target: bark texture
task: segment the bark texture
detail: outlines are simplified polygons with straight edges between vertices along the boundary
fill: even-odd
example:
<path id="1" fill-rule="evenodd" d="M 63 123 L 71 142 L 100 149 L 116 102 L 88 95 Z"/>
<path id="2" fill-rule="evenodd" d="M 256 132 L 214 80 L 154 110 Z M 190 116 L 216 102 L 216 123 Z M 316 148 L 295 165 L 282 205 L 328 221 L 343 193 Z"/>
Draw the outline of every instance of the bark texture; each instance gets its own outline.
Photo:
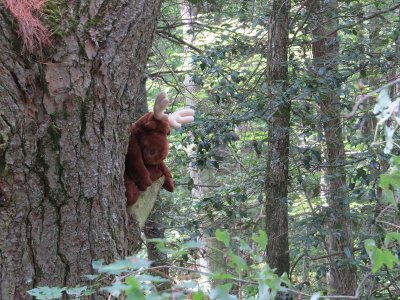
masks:
<path id="1" fill-rule="evenodd" d="M 337 6 L 336 0 L 325 2 L 314 1 L 312 19 L 313 33 L 313 40 L 312 49 L 314 61 L 314 66 L 319 76 L 319 103 L 321 114 L 321 120 L 324 133 L 324 147 L 325 165 L 324 174 L 326 187 L 324 192 L 328 203 L 328 226 L 331 230 L 328 239 L 328 253 L 342 253 L 341 259 L 348 259 L 353 254 L 353 245 L 350 214 L 348 192 L 344 167 L 346 159 L 341 122 L 341 105 L 337 90 L 340 84 L 338 74 L 339 43 L 336 29 L 338 25 L 336 20 Z M 348 295 L 354 295 L 357 287 L 355 270 L 347 264 L 341 266 L 335 256 L 330 256 L 329 263 L 328 285 L 331 294 Z"/>
<path id="2" fill-rule="evenodd" d="M 269 89 L 269 104 L 268 135 L 268 151 L 266 177 L 266 229 L 269 240 L 267 247 L 267 261 L 272 268 L 276 268 L 279 275 L 285 272 L 289 273 L 289 253 L 288 230 L 288 207 L 287 203 L 288 185 L 288 171 L 290 111 L 290 103 L 286 95 L 286 82 L 288 75 L 287 57 L 288 49 L 288 41 L 290 1 L 284 0 L 274 0 L 272 3 L 269 39 L 268 67 L 267 74 Z"/>
<path id="3" fill-rule="evenodd" d="M 160 0 L 83 0 L 65 2 L 66 10 L 62 20 L 65 30 L 62 36 L 55 37 L 53 48 L 38 56 L 23 54 L 15 23 L 8 11 L 0 4 L 0 228 L 0 299 L 28 299 L 26 291 L 38 286 L 73 286 L 81 281 L 80 275 L 91 273 L 91 261 L 102 258 L 107 262 L 126 256 L 131 229 L 126 226 L 128 222 L 123 182 L 124 163 L 131 121 L 135 118 L 135 111 L 139 111 L 147 105 L 138 97 L 139 89 L 160 8 Z"/>

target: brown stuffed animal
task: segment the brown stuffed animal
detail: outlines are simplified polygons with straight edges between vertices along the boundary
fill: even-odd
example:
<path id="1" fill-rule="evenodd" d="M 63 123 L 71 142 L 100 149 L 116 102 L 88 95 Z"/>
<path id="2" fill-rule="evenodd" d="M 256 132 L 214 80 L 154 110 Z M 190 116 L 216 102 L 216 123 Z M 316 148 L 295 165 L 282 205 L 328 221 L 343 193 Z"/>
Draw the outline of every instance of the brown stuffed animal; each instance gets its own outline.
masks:
<path id="1" fill-rule="evenodd" d="M 194 110 L 190 109 L 183 109 L 169 115 L 165 114 L 164 111 L 169 102 L 165 93 L 160 93 L 157 97 L 155 102 L 154 113 L 150 112 L 141 117 L 138 121 L 133 124 L 131 128 L 131 134 L 125 162 L 124 185 L 125 183 L 127 202 L 128 206 L 135 204 L 139 197 L 141 191 L 145 191 L 155 181 L 164 175 L 164 181 L 163 188 L 171 192 L 175 189 L 171 174 L 164 161 L 168 154 L 169 146 L 167 137 L 170 133 L 170 127 L 179 128 L 184 123 L 189 123 L 193 121 Z"/>

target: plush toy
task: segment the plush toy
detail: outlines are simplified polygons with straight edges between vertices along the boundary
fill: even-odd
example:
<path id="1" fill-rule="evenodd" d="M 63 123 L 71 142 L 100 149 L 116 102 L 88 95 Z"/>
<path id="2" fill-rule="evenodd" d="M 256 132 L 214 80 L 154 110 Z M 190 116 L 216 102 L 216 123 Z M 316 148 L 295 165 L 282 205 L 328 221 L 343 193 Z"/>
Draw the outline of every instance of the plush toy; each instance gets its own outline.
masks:
<path id="1" fill-rule="evenodd" d="M 130 139 L 125 162 L 124 185 L 125 183 L 127 202 L 128 206 L 135 204 L 139 197 L 141 191 L 145 191 L 155 181 L 164 175 L 164 183 L 162 187 L 171 192 L 175 189 L 171 174 L 164 161 L 168 154 L 169 148 L 167 137 L 170 133 L 170 128 L 180 128 L 181 124 L 193 122 L 194 118 L 194 111 L 191 109 L 181 109 L 169 115 L 163 113 L 169 102 L 165 93 L 160 93 L 155 100 L 154 112 L 147 113 L 132 125 Z"/>

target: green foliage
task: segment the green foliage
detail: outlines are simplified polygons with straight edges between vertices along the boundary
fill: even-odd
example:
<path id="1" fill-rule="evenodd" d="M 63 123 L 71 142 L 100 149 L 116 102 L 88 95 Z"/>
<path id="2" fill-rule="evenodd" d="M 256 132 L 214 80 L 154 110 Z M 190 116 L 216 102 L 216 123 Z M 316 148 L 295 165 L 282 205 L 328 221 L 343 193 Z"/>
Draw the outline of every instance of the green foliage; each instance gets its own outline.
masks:
<path id="1" fill-rule="evenodd" d="M 289 188 L 288 203 L 291 268 L 290 278 L 277 276 L 266 263 L 266 244 L 271 243 L 264 231 L 266 154 L 268 150 L 268 130 L 267 121 L 271 119 L 266 72 L 269 66 L 267 62 L 270 1 L 190 1 L 196 15 L 192 24 L 181 16 L 180 7 L 175 1 L 164 1 L 155 41 L 147 69 L 148 99 L 154 99 L 160 89 L 167 92 L 171 100 L 171 110 L 195 104 L 196 123 L 171 133 L 169 163 L 176 185 L 175 194 L 161 192 L 161 210 L 168 240 L 151 239 L 167 257 L 175 284 L 167 293 L 157 293 L 154 286 L 166 279 L 155 276 L 154 269 L 147 260 L 130 258 L 105 265 L 101 260 L 92 266 L 98 273 L 85 278 L 95 282 L 80 293 L 92 293 L 102 287 L 105 292 L 130 299 L 168 299 L 173 292 L 175 299 L 183 299 L 184 292 L 196 299 L 234 299 L 239 284 L 243 299 L 272 299 L 280 292 L 298 290 L 317 300 L 327 289 L 328 260 L 319 258 L 329 255 L 326 246 L 329 235 L 341 239 L 339 228 L 328 226 L 331 216 L 342 217 L 328 206 L 324 186 L 326 163 L 323 144 L 325 139 L 322 123 L 327 117 L 320 105 L 321 99 L 327 95 L 340 97 L 343 116 L 360 99 L 367 95 L 352 118 L 341 118 L 347 161 L 333 163 L 341 173 L 344 168 L 346 175 L 345 203 L 350 206 L 347 215 L 351 220 L 354 249 L 345 248 L 342 255 L 334 257 L 339 265 L 355 267 L 359 279 L 374 271 L 371 282 L 380 292 L 365 297 L 389 298 L 399 266 L 397 255 L 400 235 L 392 230 L 397 227 L 400 179 L 398 151 L 399 99 L 392 88 L 382 89 L 398 61 L 398 11 L 388 11 L 375 18 L 362 19 L 392 6 L 394 1 L 356 1 L 343 2 L 338 11 L 340 50 L 338 56 L 330 59 L 340 67 L 333 72 L 326 66 L 315 66 L 312 54 L 312 16 L 302 1 L 292 1 L 290 44 L 288 56 L 289 80 L 281 101 L 291 100 Z M 200 275 L 187 270 L 198 264 L 199 257 L 208 256 L 206 243 L 193 242 L 203 237 L 210 237 L 214 232 L 217 240 L 221 242 L 226 271 L 207 275 L 221 284 L 210 292 L 200 291 L 198 281 Z M 48 1 L 49 25 L 61 36 L 67 31 L 59 26 L 69 18 L 62 19 L 65 1 Z M 87 113 L 93 101 L 89 99 L 77 99 L 82 126 L 80 134 L 84 141 Z M 59 135 L 58 128 L 49 128 L 49 135 L 54 142 Z M 87 20 L 86 26 L 96 26 L 100 19 Z M 190 177 L 193 170 L 200 174 L 202 182 Z M 59 293 L 60 289 L 55 288 L 36 292 Z M 62 293 L 73 292 L 69 289 L 61 288 Z M 192 86 L 186 86 L 189 74 Z M 187 47 L 182 40 L 195 47 Z M 104 286 L 106 279 L 112 284 Z M 184 276 L 194 275 L 189 280 Z"/>
<path id="2" fill-rule="evenodd" d="M 221 231 L 220 229 L 217 229 L 215 233 L 216 239 L 224 243 L 225 247 L 229 247 L 230 245 L 230 238 L 229 233 L 225 231 Z"/>
<path id="3" fill-rule="evenodd" d="M 398 193 L 400 186 L 400 157 L 393 157 L 391 161 L 392 165 L 392 166 L 388 173 L 384 174 L 381 175 L 379 185 L 382 189 L 385 196 L 385 199 L 389 204 L 396 205 L 395 194 Z"/>
<path id="4" fill-rule="evenodd" d="M 158 292 L 155 288 L 156 283 L 170 282 L 170 279 L 154 275 L 158 267 L 153 267 L 150 261 L 135 257 L 131 257 L 108 264 L 101 260 L 92 262 L 93 268 L 98 274 L 84 276 L 93 281 L 90 285 L 72 288 L 42 287 L 28 291 L 29 294 L 43 300 L 60 298 L 65 293 L 76 298 L 101 292 L 117 298 L 122 296 L 126 299 L 169 299 L 173 294 L 175 299 L 186 299 L 187 295 L 191 295 L 192 299 L 239 299 L 231 292 L 236 283 L 241 283 L 244 289 L 256 288 L 252 291 L 255 296 L 248 299 L 273 300 L 279 291 L 287 291 L 287 287 L 291 286 L 286 274 L 279 276 L 266 264 L 259 259 L 246 260 L 241 256 L 233 253 L 231 248 L 235 244 L 226 231 L 218 230 L 216 234 L 225 241 L 227 256 L 229 260 L 228 264 L 231 268 L 227 274 L 206 274 L 210 277 L 226 281 L 207 292 L 201 290 L 197 283 L 178 279 L 177 284 L 173 286 L 171 291 Z M 195 242 L 181 245 L 181 253 L 198 246 Z M 261 241 L 261 245 L 265 246 L 266 237 L 265 232 L 260 231 L 258 236 Z M 256 247 L 250 253 L 255 259 L 263 249 Z M 240 275 L 244 271 L 248 271 L 244 281 Z M 171 265 L 169 270 L 173 271 L 175 266 Z M 240 245 L 241 239 L 236 238 Z M 183 268 L 187 272 L 192 270 Z M 187 275 L 183 274 L 182 279 Z"/>
<path id="5" fill-rule="evenodd" d="M 40 300 L 55 299 L 59 299 L 62 295 L 63 291 L 67 290 L 65 289 L 67 288 L 49 287 L 42 287 L 40 288 L 36 288 L 29 291 L 28 292 L 30 295 L 35 297 Z"/>
<path id="6" fill-rule="evenodd" d="M 372 272 L 375 273 L 384 265 L 390 270 L 393 269 L 395 264 L 400 264 L 400 261 L 396 254 L 392 253 L 390 250 L 386 249 L 381 249 L 376 246 L 374 241 L 372 239 L 368 239 L 364 241 L 365 245 L 365 248 L 371 260 L 372 264 Z"/>
<path id="7" fill-rule="evenodd" d="M 64 288 L 54 287 L 41 287 L 33 289 L 29 291 L 28 290 L 28 294 L 34 297 L 39 300 L 41 300 L 60 299 L 64 293 L 72 297 L 73 298 L 79 298 L 84 296 L 88 296 L 94 293 L 93 289 L 92 291 L 86 286 L 81 286 L 83 287 L 68 288 L 62 287 Z"/>
<path id="8" fill-rule="evenodd" d="M 340 228 L 331 228 L 328 219 L 339 214 L 327 204 L 324 183 L 328 177 L 323 174 L 329 164 L 337 165 L 338 172 L 330 175 L 334 177 L 344 170 L 347 189 L 341 192 L 350 208 L 346 215 L 351 221 L 354 248 L 345 248 L 342 256 L 334 256 L 340 266 L 349 265 L 357 269 L 357 278 L 363 278 L 369 271 L 368 255 L 364 250 L 364 241 L 372 238 L 381 246 L 387 233 L 393 231 L 392 220 L 397 218 L 399 175 L 394 163 L 387 171 L 391 153 L 396 153 L 398 141 L 397 124 L 398 113 L 396 109 L 398 95 L 394 95 L 392 85 L 383 90 L 383 85 L 390 80 L 398 54 L 396 46 L 399 20 L 397 11 L 387 11 L 376 18 L 362 19 L 392 6 L 393 1 L 366 2 L 355 0 L 339 6 L 337 17 L 340 53 L 329 61 L 339 66 L 334 72 L 327 65 L 315 67 L 312 48 L 313 15 L 301 1 L 292 2 L 290 42 L 288 57 L 289 76 L 286 92 L 281 98 L 291 100 L 289 188 L 288 196 L 290 251 L 292 270 L 289 278 L 295 287 L 317 298 L 316 290 L 326 291 L 326 275 L 329 269 L 327 260 L 317 258 L 327 255 L 326 244 L 329 236 L 341 238 Z M 195 46 L 199 51 L 187 47 L 181 43 L 165 39 L 165 35 L 159 35 L 149 66 L 149 74 L 155 74 L 161 70 L 164 74 L 151 77 L 149 81 L 150 98 L 161 89 L 167 91 L 176 107 L 196 103 L 196 123 L 172 134 L 169 161 L 177 186 L 174 195 L 161 194 L 169 202 L 162 207 L 167 227 L 172 228 L 165 233 L 177 243 L 203 236 L 210 236 L 218 227 L 230 230 L 216 232 L 216 237 L 226 247 L 225 260 L 234 271 L 245 274 L 253 269 L 248 259 L 265 261 L 264 251 L 269 240 L 257 231 L 264 228 L 265 200 L 264 196 L 268 128 L 266 121 L 271 119 L 266 72 L 269 66 L 267 60 L 270 1 L 234 1 L 229 3 L 200 1 L 191 7 L 195 13 L 193 25 L 181 20 L 179 7 L 167 0 L 164 5 L 160 28 Z M 352 118 L 341 118 L 346 156 L 346 162 L 325 162 L 324 144 L 325 134 L 321 123 L 328 117 L 320 106 L 320 100 L 328 95 L 340 97 L 342 114 L 346 115 L 360 98 L 365 98 Z M 189 177 L 192 169 L 209 174 L 201 178 L 208 187 L 199 189 L 197 180 Z M 377 271 L 374 278 L 383 289 L 383 282 L 391 282 L 391 274 Z M 255 244 L 261 249 L 257 256 L 249 256 Z M 190 75 L 192 86 L 186 87 L 186 75 Z M 214 279 L 230 279 L 222 274 L 215 274 Z M 189 259 L 182 263 L 193 263 L 189 252 Z M 254 296 L 248 288 L 246 292 L 248 297 Z M 246 264 L 237 259 L 233 255 L 242 257 Z M 253 238 L 236 240 L 236 236 Z"/>
<path id="9" fill-rule="evenodd" d="M 268 241 L 267 235 L 266 234 L 263 230 L 259 230 L 259 231 L 258 235 L 254 234 L 253 233 L 252 240 L 255 241 L 260 249 L 265 249 L 267 245 Z"/>

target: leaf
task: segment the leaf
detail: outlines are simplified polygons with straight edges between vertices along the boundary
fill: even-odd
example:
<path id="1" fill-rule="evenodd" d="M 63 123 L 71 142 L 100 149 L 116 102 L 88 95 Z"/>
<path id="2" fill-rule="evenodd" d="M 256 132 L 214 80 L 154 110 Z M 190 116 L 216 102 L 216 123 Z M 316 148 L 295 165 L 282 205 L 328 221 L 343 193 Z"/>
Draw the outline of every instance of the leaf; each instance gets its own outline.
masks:
<path id="1" fill-rule="evenodd" d="M 384 265 L 385 265 L 389 268 L 387 269 L 392 269 L 394 265 L 394 263 L 399 263 L 399 259 L 395 256 L 389 250 L 385 249 L 380 249 L 376 247 L 375 243 L 372 239 L 368 239 L 364 241 L 365 247 L 366 250 L 369 256 L 372 263 L 372 272 L 375 273 Z"/>
<path id="2" fill-rule="evenodd" d="M 119 297 L 123 291 L 127 290 L 132 286 L 122 283 L 118 282 L 110 286 L 108 286 L 100 288 L 100 291 L 105 291 L 109 293 L 114 297 Z"/>
<path id="3" fill-rule="evenodd" d="M 192 190 L 194 186 L 194 182 L 193 178 L 190 178 L 187 184 L 187 187 L 190 192 Z"/>
<path id="4" fill-rule="evenodd" d="M 318 293 L 314 293 L 311 297 L 310 300 L 318 300 L 320 297 L 321 296 L 321 292 L 316 292 Z"/>
<path id="5" fill-rule="evenodd" d="M 388 234 L 387 232 L 384 242 L 385 246 L 388 246 L 392 241 L 397 240 L 397 244 L 398 242 L 400 245 L 400 232 L 389 232 Z"/>
<path id="6" fill-rule="evenodd" d="M 31 290 L 27 291 L 27 293 L 39 300 L 43 300 L 58 299 L 62 297 L 62 293 L 67 289 L 65 287 L 61 288 L 57 287 L 38 287 L 40 288 L 35 288 Z"/>
<path id="7" fill-rule="evenodd" d="M 351 258 L 352 256 L 352 251 L 349 247 L 345 247 L 344 250 L 344 252 L 347 258 Z"/>
<path id="8" fill-rule="evenodd" d="M 248 253 L 252 251 L 251 247 L 250 247 L 246 241 L 242 240 L 240 240 L 240 250 Z"/>
<path id="9" fill-rule="evenodd" d="M 159 276 L 147 275 L 137 275 L 136 274 L 135 279 L 140 282 L 149 281 L 154 283 L 165 282 L 169 282 L 169 280 L 165 278 Z"/>
<path id="10" fill-rule="evenodd" d="M 203 291 L 199 291 L 192 294 L 192 300 L 203 300 L 205 297 L 205 293 Z"/>
<path id="11" fill-rule="evenodd" d="M 234 70 L 231 74 L 231 79 L 232 77 L 233 82 L 238 83 L 241 81 L 237 72 L 235 71 Z"/>
<path id="12" fill-rule="evenodd" d="M 226 231 L 222 231 L 219 229 L 217 229 L 215 233 L 215 236 L 217 240 L 223 242 L 226 247 L 229 247 L 230 243 L 230 236 L 228 232 Z"/>
<path id="13" fill-rule="evenodd" d="M 88 288 L 87 286 L 84 286 L 80 287 L 70 288 L 66 289 L 66 293 L 69 295 L 76 296 L 82 296 L 84 293 Z"/>
<path id="14" fill-rule="evenodd" d="M 182 288 L 187 289 L 195 289 L 193 288 L 197 287 L 198 283 L 194 281 L 182 281 L 180 282 L 174 286 L 175 288 L 182 289 Z"/>
<path id="15" fill-rule="evenodd" d="M 124 272 L 129 272 L 142 268 L 148 268 L 151 264 L 151 262 L 147 260 L 136 258 L 138 257 L 127 257 L 127 259 L 125 260 L 118 260 L 110 264 L 106 265 L 99 265 L 96 261 L 96 267 L 94 262 L 93 267 L 97 269 L 99 273 L 105 273 L 113 275 L 118 275 Z"/>
<path id="16" fill-rule="evenodd" d="M 183 244 L 182 247 L 186 249 L 193 249 L 200 248 L 204 246 L 204 243 L 198 242 L 191 240 L 193 241 L 189 241 Z"/>
<path id="17" fill-rule="evenodd" d="M 388 269 L 392 269 L 395 262 L 396 262 L 396 258 L 390 251 L 386 249 L 382 250 L 378 248 L 373 252 L 372 258 L 371 259 L 373 263 L 372 268 L 372 272 L 375 273 L 385 264 L 388 268 Z"/>
<path id="18" fill-rule="evenodd" d="M 242 271 L 247 270 L 248 268 L 247 264 L 243 258 L 237 255 L 233 254 L 234 253 L 230 251 L 229 250 L 228 255 L 231 260 L 231 264 L 232 262 L 234 266 L 237 273 L 241 272 Z"/>
<path id="19" fill-rule="evenodd" d="M 225 300 L 236 300 L 237 298 L 236 296 L 229 294 L 229 292 L 233 285 L 233 283 L 225 283 L 227 284 L 220 285 L 210 291 L 209 297 L 212 299 Z"/>
<path id="20" fill-rule="evenodd" d="M 140 287 L 139 281 L 133 276 L 130 276 L 125 279 L 125 283 L 130 286 L 131 289 L 139 289 Z"/>
<path id="21" fill-rule="evenodd" d="M 394 197 L 393 191 L 389 190 L 385 190 L 383 191 L 385 196 L 384 198 L 387 203 L 394 205 L 396 205 L 396 201 Z"/>
<path id="22" fill-rule="evenodd" d="M 259 230 L 259 234 L 258 235 L 254 234 L 253 233 L 252 240 L 256 242 L 260 250 L 264 250 L 265 249 L 268 242 L 268 238 L 264 230 Z"/>
<path id="23" fill-rule="evenodd" d="M 131 276 L 126 279 L 126 281 L 130 287 L 124 291 L 127 297 L 127 300 L 142 300 L 147 299 L 142 291 L 140 287 L 140 285 L 133 276 Z"/>
<path id="24" fill-rule="evenodd" d="M 391 100 L 387 89 L 385 89 L 381 91 L 377 99 L 377 102 L 372 113 L 377 114 L 382 112 L 390 106 L 391 102 Z"/>
<path id="25" fill-rule="evenodd" d="M 96 275 L 88 274 L 87 275 L 83 275 L 82 277 L 87 279 L 90 280 L 94 280 L 98 278 L 99 276 L 100 278 L 100 274 L 94 274 Z"/>
<path id="26" fill-rule="evenodd" d="M 103 265 L 104 261 L 105 260 L 101 259 L 99 260 L 93 261 L 92 263 L 92 267 L 96 270 L 98 270 Z"/>

